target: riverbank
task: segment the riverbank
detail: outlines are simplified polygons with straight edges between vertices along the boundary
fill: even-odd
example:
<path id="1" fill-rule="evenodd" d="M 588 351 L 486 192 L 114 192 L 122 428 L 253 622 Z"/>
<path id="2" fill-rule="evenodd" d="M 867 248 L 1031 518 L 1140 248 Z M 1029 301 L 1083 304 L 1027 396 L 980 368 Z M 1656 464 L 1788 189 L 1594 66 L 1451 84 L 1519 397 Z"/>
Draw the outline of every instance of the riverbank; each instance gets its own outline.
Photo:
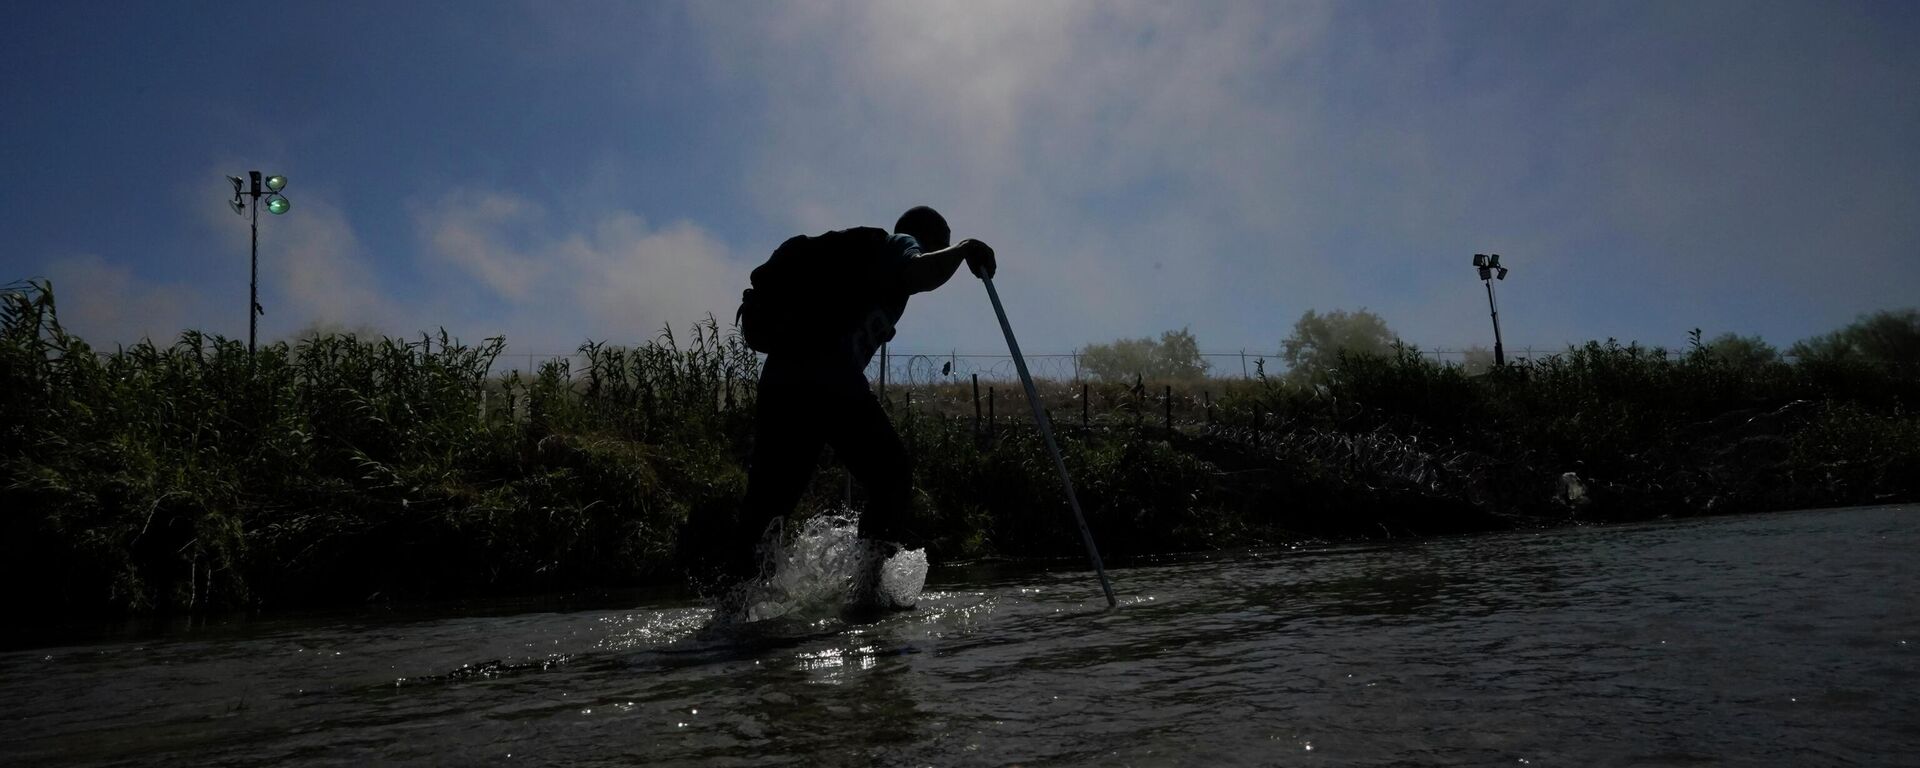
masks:
<path id="1" fill-rule="evenodd" d="M 581 370 L 551 363 L 532 376 L 492 374 L 504 343 L 325 336 L 263 346 L 251 359 L 240 342 L 188 332 L 170 347 L 144 344 L 102 354 L 59 326 L 50 291 L 9 292 L 0 334 L 0 509 L 0 564 L 31 616 L 269 609 L 675 583 L 708 554 L 687 533 L 689 520 L 731 515 L 743 493 L 758 358 L 713 321 L 630 349 L 589 343 Z M 1900 369 L 1855 363 L 1737 364 L 1698 350 L 1679 355 L 1603 342 L 1478 376 L 1412 354 L 1351 359 L 1311 386 L 1261 378 L 1142 386 L 1049 382 L 1042 387 L 1085 510 L 1103 550 L 1115 558 L 1301 541 L 1382 538 L 1920 499 L 1920 378 Z M 994 391 L 993 415 L 975 420 L 972 387 L 957 383 L 886 392 L 916 468 L 914 520 L 935 559 L 1078 556 L 1079 546 L 1055 472 L 1019 399 Z M 827 456 L 801 510 L 822 510 L 845 501 L 845 475 Z"/>

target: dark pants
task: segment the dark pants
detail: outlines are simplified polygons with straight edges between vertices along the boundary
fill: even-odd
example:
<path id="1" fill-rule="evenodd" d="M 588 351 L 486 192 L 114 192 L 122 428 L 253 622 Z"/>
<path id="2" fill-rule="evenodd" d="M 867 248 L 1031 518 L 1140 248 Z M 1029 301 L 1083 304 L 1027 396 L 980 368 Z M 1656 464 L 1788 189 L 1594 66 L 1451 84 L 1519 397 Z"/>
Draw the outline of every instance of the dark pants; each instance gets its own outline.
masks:
<path id="1" fill-rule="evenodd" d="M 917 546 L 921 543 L 905 529 L 911 498 L 911 465 L 906 450 L 862 373 L 847 366 L 831 366 L 770 355 L 759 380 L 754 445 L 748 473 L 748 490 L 735 533 L 735 556 L 750 556 L 769 522 L 791 513 L 811 482 L 822 444 L 829 446 L 867 492 L 868 502 L 860 517 L 859 536 Z"/>

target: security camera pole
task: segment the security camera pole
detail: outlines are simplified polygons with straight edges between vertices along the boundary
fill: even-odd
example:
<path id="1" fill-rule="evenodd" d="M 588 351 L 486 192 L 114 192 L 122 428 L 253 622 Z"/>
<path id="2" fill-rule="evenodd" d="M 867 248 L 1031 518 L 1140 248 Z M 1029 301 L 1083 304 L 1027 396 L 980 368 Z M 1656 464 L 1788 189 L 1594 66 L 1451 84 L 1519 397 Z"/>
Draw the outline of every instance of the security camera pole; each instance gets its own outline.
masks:
<path id="1" fill-rule="evenodd" d="M 1486 287 L 1493 326 L 1496 339 L 1494 348 L 1495 362 L 1496 366 L 1504 366 L 1504 357 L 1497 311 L 1492 284 L 1494 280 L 1504 280 L 1509 270 L 1499 264 L 1500 254 L 1474 254 L 1473 263 Z"/>
<path id="2" fill-rule="evenodd" d="M 251 188 L 245 195 L 251 197 L 251 265 L 249 315 L 249 365 L 253 362 L 257 332 L 257 317 L 264 312 L 259 302 L 257 289 L 258 217 L 260 199 L 263 195 L 267 197 L 266 208 L 275 215 L 283 214 L 290 209 L 290 202 L 280 193 L 287 183 L 286 177 L 279 175 L 266 176 L 264 184 L 267 191 L 263 192 L 263 177 L 260 171 L 250 171 Z M 245 215 L 249 205 L 243 201 L 242 179 L 235 176 L 226 176 L 233 186 L 234 194 L 228 204 L 237 215 Z"/>

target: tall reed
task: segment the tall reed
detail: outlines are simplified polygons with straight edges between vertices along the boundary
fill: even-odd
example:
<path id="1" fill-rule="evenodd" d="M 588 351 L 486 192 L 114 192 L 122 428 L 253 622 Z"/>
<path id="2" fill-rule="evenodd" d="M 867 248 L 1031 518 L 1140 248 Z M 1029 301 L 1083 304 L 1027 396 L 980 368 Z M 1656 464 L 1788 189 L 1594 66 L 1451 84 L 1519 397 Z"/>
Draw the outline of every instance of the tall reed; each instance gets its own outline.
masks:
<path id="1" fill-rule="evenodd" d="M 713 318 L 627 347 L 591 340 L 580 347 L 581 368 L 559 359 L 532 371 L 499 373 L 504 339 L 467 344 L 443 332 L 408 339 L 329 334 L 264 345 L 251 357 L 239 341 L 188 331 L 173 342 L 97 351 L 60 325 L 52 285 L 39 281 L 0 291 L 0 573 L 23 585 L 26 613 L 196 611 L 607 587 L 679 580 L 683 568 L 716 554 L 691 524 L 732 518 L 744 493 L 759 357 Z M 1846 362 L 1735 364 L 1698 347 L 1682 354 L 1606 341 L 1475 376 L 1403 348 L 1388 356 L 1349 357 L 1312 385 L 1273 379 L 1116 383 L 1040 382 L 1042 395 L 1101 548 L 1116 559 L 1173 551 L 1920 499 L 1920 379 L 1911 370 Z M 1078 556 L 1058 482 L 1017 388 L 983 385 L 978 413 L 970 380 L 886 389 L 886 401 L 915 466 L 914 523 L 937 558 Z M 796 516 L 843 503 L 846 475 L 827 455 Z"/>

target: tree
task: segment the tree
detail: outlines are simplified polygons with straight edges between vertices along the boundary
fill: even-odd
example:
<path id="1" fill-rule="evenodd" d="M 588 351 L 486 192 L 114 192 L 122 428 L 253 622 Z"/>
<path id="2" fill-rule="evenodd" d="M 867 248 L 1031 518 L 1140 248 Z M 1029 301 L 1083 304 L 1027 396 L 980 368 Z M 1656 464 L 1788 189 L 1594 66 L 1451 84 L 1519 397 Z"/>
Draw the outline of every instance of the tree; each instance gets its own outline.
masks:
<path id="1" fill-rule="evenodd" d="M 1095 379 L 1131 382 L 1137 377 L 1152 381 L 1175 382 L 1189 382 L 1203 379 L 1210 364 L 1201 358 L 1196 338 L 1188 328 L 1164 332 L 1158 341 L 1151 338 L 1120 339 L 1108 344 L 1089 344 L 1080 351 L 1080 364 L 1086 374 Z"/>
<path id="2" fill-rule="evenodd" d="M 1711 357 L 1735 368 L 1754 368 L 1777 362 L 1779 358 L 1778 350 L 1757 335 L 1744 337 L 1728 331 L 1704 343 L 1702 347 Z"/>
<path id="3" fill-rule="evenodd" d="M 1920 364 L 1920 309 L 1884 310 L 1860 317 L 1854 322 L 1836 331 L 1797 342 L 1789 349 L 1788 354 L 1802 361 L 1855 361 L 1902 364 Z"/>
<path id="4" fill-rule="evenodd" d="M 296 342 L 317 338 L 351 335 L 362 340 L 378 340 L 386 337 L 385 333 L 364 321 L 351 324 L 331 321 L 313 320 L 284 340 Z"/>
<path id="5" fill-rule="evenodd" d="M 1388 355 L 1399 341 L 1380 316 L 1363 309 L 1352 312 L 1335 310 L 1322 314 L 1308 309 L 1296 323 L 1292 335 L 1282 342 L 1282 354 L 1289 367 L 1289 375 L 1301 381 L 1316 378 L 1337 367 L 1342 352 L 1351 355 Z"/>
<path id="6" fill-rule="evenodd" d="M 1476 375 L 1484 373 L 1492 369 L 1495 363 L 1495 358 L 1491 348 L 1479 345 L 1470 345 L 1462 351 L 1461 367 L 1470 375 Z"/>

